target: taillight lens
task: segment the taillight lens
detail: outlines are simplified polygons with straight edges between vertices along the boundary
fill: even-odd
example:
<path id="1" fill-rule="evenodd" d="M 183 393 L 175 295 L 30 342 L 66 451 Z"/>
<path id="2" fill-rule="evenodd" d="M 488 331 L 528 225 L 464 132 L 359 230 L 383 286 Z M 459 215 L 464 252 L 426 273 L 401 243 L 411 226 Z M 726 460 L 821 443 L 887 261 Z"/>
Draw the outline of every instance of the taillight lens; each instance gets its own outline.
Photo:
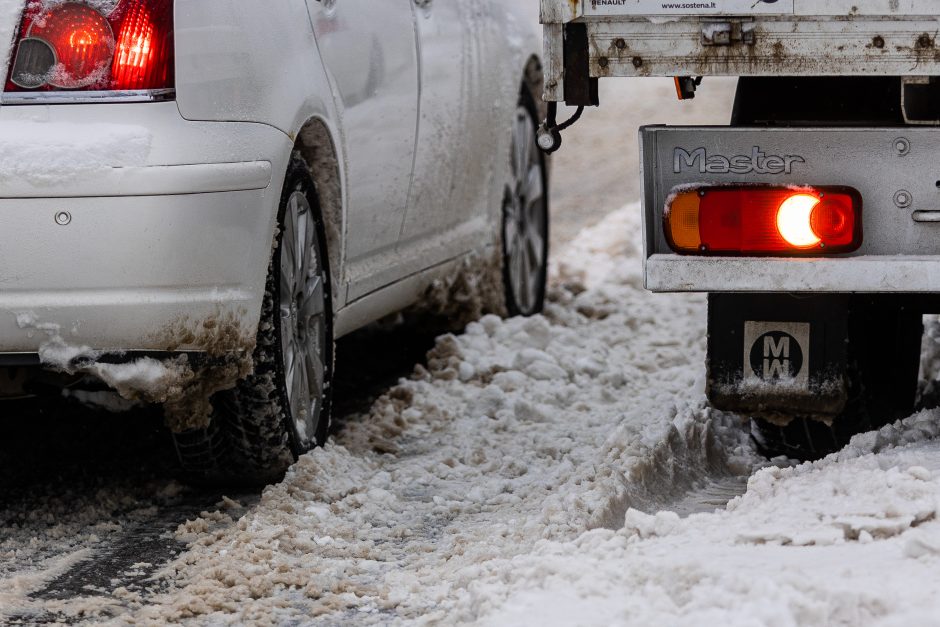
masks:
<path id="1" fill-rule="evenodd" d="M 674 192 L 668 200 L 664 216 L 665 235 L 670 245 L 675 251 L 688 254 L 745 255 L 819 255 L 851 252 L 858 249 L 862 243 L 861 196 L 856 190 L 842 187 L 810 188 L 781 188 L 761 186 L 687 188 Z"/>
<path id="2" fill-rule="evenodd" d="M 172 86 L 172 43 L 172 0 L 145 3 L 139 0 L 129 5 L 123 17 L 118 33 L 116 47 L 112 69 L 112 81 L 122 89 L 149 89 L 156 85 L 163 86 Z"/>
<path id="3" fill-rule="evenodd" d="M 117 91 L 167 89 L 174 87 L 173 64 L 173 0 L 115 0 L 110 2 L 29 2 L 25 9 L 5 88 L 6 92 L 69 90 L 112 90 Z"/>

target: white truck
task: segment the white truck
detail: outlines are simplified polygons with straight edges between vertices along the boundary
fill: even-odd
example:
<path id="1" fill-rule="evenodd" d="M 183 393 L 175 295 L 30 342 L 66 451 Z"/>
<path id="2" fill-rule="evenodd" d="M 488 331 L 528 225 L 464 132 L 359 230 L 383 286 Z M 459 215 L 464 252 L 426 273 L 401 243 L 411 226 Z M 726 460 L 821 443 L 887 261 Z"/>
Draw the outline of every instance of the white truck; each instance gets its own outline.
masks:
<path id="1" fill-rule="evenodd" d="M 768 452 L 813 459 L 842 446 L 851 435 L 889 422 L 913 410 L 919 372 L 923 313 L 940 313 L 940 62 L 940 0 L 541 0 L 545 52 L 544 97 L 551 105 L 538 139 L 542 149 L 558 150 L 562 130 L 572 123 L 556 121 L 557 102 L 580 107 L 598 105 L 598 79 L 612 77 L 675 76 L 679 98 L 691 98 L 703 76 L 740 76 L 731 123 L 725 127 L 646 126 L 640 129 L 646 288 L 656 292 L 708 292 L 708 397 L 715 407 L 753 417 L 758 438 Z"/>

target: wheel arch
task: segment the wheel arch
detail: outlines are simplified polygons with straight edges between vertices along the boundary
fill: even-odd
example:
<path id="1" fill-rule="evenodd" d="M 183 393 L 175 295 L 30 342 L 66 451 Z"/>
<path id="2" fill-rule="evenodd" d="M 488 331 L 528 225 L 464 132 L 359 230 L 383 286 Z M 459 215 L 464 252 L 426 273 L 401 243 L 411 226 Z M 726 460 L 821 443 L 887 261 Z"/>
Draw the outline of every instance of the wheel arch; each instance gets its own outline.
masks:
<path id="1" fill-rule="evenodd" d="M 345 194 L 342 162 L 330 128 L 322 118 L 312 117 L 306 121 L 296 135 L 293 151 L 301 157 L 308 167 L 317 196 L 326 245 L 329 265 L 334 311 L 345 305 L 345 293 L 342 287 L 342 267 L 345 236 Z"/>
<path id="2" fill-rule="evenodd" d="M 542 60 L 537 54 L 532 54 L 527 60 L 523 70 L 523 84 L 529 89 L 538 110 L 538 114 L 540 118 L 538 122 L 544 120 L 547 114 L 547 106 L 542 97 L 544 85 L 544 78 Z"/>

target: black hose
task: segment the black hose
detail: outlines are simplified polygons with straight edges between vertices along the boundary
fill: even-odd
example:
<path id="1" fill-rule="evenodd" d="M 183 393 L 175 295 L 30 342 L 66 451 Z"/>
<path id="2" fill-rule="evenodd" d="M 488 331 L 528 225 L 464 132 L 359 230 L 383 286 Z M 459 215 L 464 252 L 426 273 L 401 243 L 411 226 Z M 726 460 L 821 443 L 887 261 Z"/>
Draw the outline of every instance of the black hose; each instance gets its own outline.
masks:
<path id="1" fill-rule="evenodd" d="M 561 131 L 565 130 L 575 124 L 581 117 L 584 111 L 585 106 L 579 106 L 576 111 L 569 120 L 555 127 L 557 131 L 561 132 Z"/>

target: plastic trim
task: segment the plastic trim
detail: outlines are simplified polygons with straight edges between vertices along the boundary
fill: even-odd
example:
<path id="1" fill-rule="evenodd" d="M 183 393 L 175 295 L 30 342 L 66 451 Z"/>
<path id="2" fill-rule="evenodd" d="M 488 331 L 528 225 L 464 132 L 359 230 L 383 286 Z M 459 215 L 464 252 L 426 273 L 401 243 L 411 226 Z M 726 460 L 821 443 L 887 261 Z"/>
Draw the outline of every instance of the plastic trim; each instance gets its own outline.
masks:
<path id="1" fill-rule="evenodd" d="M 176 88 L 165 89 L 122 91 L 61 91 L 5 92 L 0 95 L 0 105 L 5 106 L 30 105 L 54 105 L 77 104 L 159 102 L 175 100 L 176 96 Z"/>

